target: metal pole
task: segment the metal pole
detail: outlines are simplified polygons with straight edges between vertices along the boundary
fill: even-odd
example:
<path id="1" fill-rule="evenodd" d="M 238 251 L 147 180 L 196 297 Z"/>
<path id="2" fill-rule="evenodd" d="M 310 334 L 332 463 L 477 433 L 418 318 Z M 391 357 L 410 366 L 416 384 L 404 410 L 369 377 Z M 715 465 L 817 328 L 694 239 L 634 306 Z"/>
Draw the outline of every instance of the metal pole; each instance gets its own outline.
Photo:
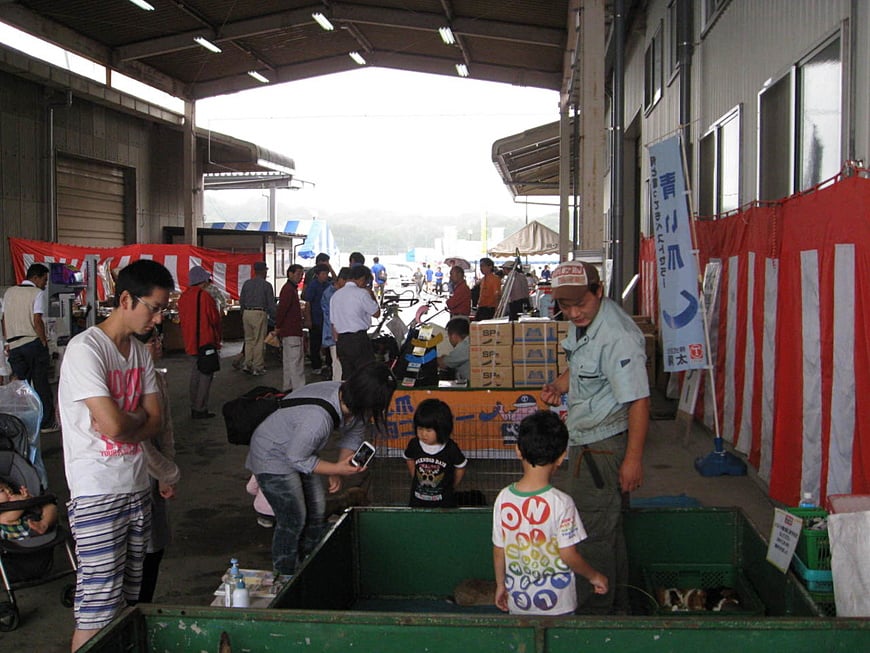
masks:
<path id="1" fill-rule="evenodd" d="M 624 213 L 623 200 L 624 178 L 624 122 L 625 14 L 624 0 L 615 0 L 613 25 L 615 50 L 614 54 L 612 124 L 611 207 L 612 261 L 612 279 L 610 285 L 610 297 L 622 304 L 623 272 L 623 255 Z"/>

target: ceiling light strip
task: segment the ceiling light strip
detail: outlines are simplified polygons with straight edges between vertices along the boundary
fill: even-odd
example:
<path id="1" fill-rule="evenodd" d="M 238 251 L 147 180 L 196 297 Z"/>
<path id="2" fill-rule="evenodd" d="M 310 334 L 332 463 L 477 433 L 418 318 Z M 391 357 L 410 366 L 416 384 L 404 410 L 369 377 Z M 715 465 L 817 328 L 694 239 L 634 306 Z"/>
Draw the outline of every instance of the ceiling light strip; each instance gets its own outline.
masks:
<path id="1" fill-rule="evenodd" d="M 193 40 L 198 44 L 204 48 L 214 53 L 220 53 L 222 52 L 221 48 L 209 40 L 202 36 L 196 36 Z"/>
<path id="2" fill-rule="evenodd" d="M 366 61 L 360 53 L 356 51 L 353 51 L 349 53 L 350 58 L 354 61 L 359 65 L 365 65 Z"/>
<path id="3" fill-rule="evenodd" d="M 334 31 L 334 26 L 324 14 L 320 12 L 312 12 L 312 18 L 326 31 Z"/>
<path id="4" fill-rule="evenodd" d="M 261 83 L 266 84 L 270 83 L 270 80 L 263 75 L 257 71 L 251 70 L 247 74 L 251 77 Z"/>
<path id="5" fill-rule="evenodd" d="M 145 0 L 128 0 L 133 4 L 139 8 L 148 11 L 154 11 L 155 7 Z"/>
<path id="6" fill-rule="evenodd" d="M 439 27 L 439 33 L 444 44 L 449 45 L 454 45 L 456 42 L 455 36 L 452 30 L 449 26 Z"/>

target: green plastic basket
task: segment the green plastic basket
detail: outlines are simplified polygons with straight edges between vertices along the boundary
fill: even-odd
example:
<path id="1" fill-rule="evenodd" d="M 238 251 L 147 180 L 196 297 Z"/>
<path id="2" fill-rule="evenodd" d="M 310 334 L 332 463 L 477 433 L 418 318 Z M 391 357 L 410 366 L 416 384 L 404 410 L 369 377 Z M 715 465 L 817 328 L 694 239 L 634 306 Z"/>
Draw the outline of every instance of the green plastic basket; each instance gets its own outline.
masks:
<path id="1" fill-rule="evenodd" d="M 670 607 L 657 606 L 653 613 L 661 615 L 757 616 L 765 614 L 764 605 L 739 568 L 728 564 L 671 564 L 659 563 L 644 567 L 643 571 L 648 591 L 655 598 L 657 588 L 675 588 L 681 590 L 696 588 L 707 590 L 725 587 L 735 589 L 741 602 L 739 609 L 721 611 L 697 610 L 685 610 L 673 611 Z"/>
<path id="2" fill-rule="evenodd" d="M 797 544 L 796 553 L 810 570 L 829 570 L 831 566 L 831 556 L 829 539 L 827 530 L 821 530 L 806 528 L 802 528 L 801 534 Z M 788 508 L 788 512 L 803 519 L 806 525 L 808 519 L 815 518 L 824 518 L 828 516 L 828 512 L 819 508 Z"/>

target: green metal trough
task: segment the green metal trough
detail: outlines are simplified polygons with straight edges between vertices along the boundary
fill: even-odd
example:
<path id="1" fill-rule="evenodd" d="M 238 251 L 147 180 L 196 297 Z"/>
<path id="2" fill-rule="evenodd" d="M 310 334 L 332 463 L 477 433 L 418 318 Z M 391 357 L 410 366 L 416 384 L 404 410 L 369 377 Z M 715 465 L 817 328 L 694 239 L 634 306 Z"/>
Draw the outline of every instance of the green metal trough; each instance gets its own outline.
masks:
<path id="1" fill-rule="evenodd" d="M 814 653 L 870 651 L 870 619 L 827 618 L 793 574 L 782 574 L 765 560 L 766 543 L 739 509 L 640 509 L 626 513 L 626 533 L 631 563 L 631 587 L 634 615 L 621 617 L 520 618 L 501 613 L 493 608 L 461 608 L 449 601 L 457 584 L 464 579 L 492 579 L 491 512 L 485 509 L 422 511 L 400 508 L 351 509 L 338 521 L 287 587 L 264 610 L 144 605 L 127 610 L 82 649 L 82 653 L 96 651 L 162 652 L 217 651 L 224 632 L 234 652 L 262 652 L 323 651 L 396 653 L 469 652 L 574 653 L 605 650 L 627 653 L 703 652 L 708 653 Z M 732 565 L 763 603 L 763 615 L 657 613 L 645 588 L 646 569 L 662 565 L 681 568 Z"/>

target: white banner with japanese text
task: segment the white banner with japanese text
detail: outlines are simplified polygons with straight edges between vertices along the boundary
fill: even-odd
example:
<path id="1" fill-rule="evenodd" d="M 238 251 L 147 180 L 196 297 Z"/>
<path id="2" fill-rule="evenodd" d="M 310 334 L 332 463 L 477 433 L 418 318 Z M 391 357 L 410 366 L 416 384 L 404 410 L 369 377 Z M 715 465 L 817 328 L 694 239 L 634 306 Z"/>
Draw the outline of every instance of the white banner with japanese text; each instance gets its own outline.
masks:
<path id="1" fill-rule="evenodd" d="M 649 146 L 650 166 L 650 207 L 654 227 L 656 268 L 659 293 L 660 323 L 663 345 L 663 360 L 665 372 L 674 372 L 707 368 L 707 360 L 703 318 L 698 290 L 699 271 L 693 248 L 690 219 L 679 135 Z"/>

